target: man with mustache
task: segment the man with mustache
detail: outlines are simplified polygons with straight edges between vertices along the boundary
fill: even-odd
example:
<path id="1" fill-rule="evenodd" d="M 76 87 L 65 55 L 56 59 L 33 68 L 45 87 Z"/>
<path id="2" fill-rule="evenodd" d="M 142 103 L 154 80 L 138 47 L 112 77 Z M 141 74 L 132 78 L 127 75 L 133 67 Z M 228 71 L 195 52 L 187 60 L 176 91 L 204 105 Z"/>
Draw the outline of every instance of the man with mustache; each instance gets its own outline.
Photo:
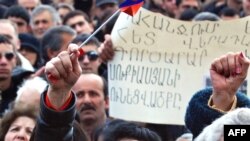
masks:
<path id="1" fill-rule="evenodd" d="M 108 95 L 107 88 L 107 84 L 105 80 L 100 76 L 96 74 L 92 73 L 87 73 L 89 74 L 81 74 L 81 75 L 78 80 L 72 88 L 77 97 L 76 104 L 77 111 L 79 112 L 80 122 L 81 127 L 86 131 L 90 138 L 92 134 L 95 129 L 101 126 L 105 123 L 107 119 L 106 110 L 108 109 L 109 105 Z"/>

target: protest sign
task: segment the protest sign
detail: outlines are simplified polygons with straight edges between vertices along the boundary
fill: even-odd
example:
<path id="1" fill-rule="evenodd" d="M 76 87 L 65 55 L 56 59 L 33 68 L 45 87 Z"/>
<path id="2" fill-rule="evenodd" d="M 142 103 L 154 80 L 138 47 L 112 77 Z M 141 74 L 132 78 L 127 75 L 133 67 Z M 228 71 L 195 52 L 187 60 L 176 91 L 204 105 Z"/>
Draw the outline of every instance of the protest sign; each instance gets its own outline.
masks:
<path id="1" fill-rule="evenodd" d="M 112 40 L 116 50 L 114 60 L 108 63 L 108 69 L 110 109 L 110 114 L 112 117 L 135 121 L 166 124 L 184 124 L 184 117 L 187 105 L 193 94 L 204 87 L 209 85 L 209 70 L 212 60 L 228 52 L 237 52 L 241 51 L 247 56 L 249 56 L 250 40 L 250 18 L 248 17 L 237 20 L 213 22 L 209 21 L 189 22 L 172 19 L 163 15 L 151 12 L 141 8 L 139 12 L 132 17 L 124 13 L 121 13 L 116 23 L 112 32 Z M 246 88 L 247 82 L 243 88 L 245 92 L 250 91 Z"/>

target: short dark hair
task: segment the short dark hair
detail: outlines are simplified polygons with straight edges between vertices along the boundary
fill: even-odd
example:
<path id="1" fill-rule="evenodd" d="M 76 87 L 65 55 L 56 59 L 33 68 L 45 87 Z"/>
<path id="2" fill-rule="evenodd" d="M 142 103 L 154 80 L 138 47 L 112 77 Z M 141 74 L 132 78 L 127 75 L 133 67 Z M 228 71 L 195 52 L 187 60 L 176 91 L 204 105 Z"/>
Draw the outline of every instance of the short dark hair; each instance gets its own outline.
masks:
<path id="1" fill-rule="evenodd" d="M 15 103 L 18 105 L 14 105 L 13 109 L 11 109 L 5 113 L 1 121 L 0 130 L 0 140 L 3 141 L 5 136 L 9 129 L 12 123 L 19 117 L 23 116 L 28 117 L 36 121 L 37 115 L 38 115 L 38 111 L 35 107 L 27 105 L 28 104 L 20 103 Z"/>
<path id="2" fill-rule="evenodd" d="M 28 25 L 30 21 L 30 16 L 28 12 L 24 7 L 18 5 L 14 5 L 12 6 L 8 9 L 6 11 L 4 15 L 4 18 L 8 19 L 8 17 L 15 17 L 23 19 Z"/>
<path id="3" fill-rule="evenodd" d="M 161 139 L 158 134 L 153 131 L 149 130 L 148 128 L 142 127 L 136 124 L 131 122 L 118 119 L 116 119 L 97 129 L 94 133 L 92 137 L 93 141 L 97 141 L 100 136 L 104 137 L 103 138 L 103 141 L 116 141 L 125 138 L 132 139 L 136 139 L 142 141 L 161 141 Z"/>
<path id="4" fill-rule="evenodd" d="M 59 51 L 61 48 L 63 44 L 63 40 L 62 35 L 67 34 L 74 36 L 76 35 L 76 32 L 74 30 L 67 26 L 56 26 L 58 27 L 53 27 L 48 30 L 44 33 L 43 38 L 42 37 L 41 42 L 42 56 L 45 62 L 43 63 L 45 63 L 50 60 L 49 59 L 47 52 L 47 49 L 51 49 L 53 51 Z"/>
<path id="5" fill-rule="evenodd" d="M 91 23 L 91 21 L 88 15 L 82 11 L 78 10 L 74 10 L 76 11 L 69 12 L 68 15 L 67 13 L 63 19 L 63 23 L 62 21 L 63 25 L 66 25 L 68 20 L 72 18 L 72 17 L 79 16 L 83 16 L 87 22 Z"/>
<path id="6" fill-rule="evenodd" d="M 4 5 L 0 4 L 0 19 L 3 19 L 6 11 L 8 10 L 8 7 Z"/>
<path id="7" fill-rule="evenodd" d="M 219 16 L 223 16 L 221 15 L 228 16 L 232 16 L 232 17 L 238 14 L 237 11 L 231 8 L 227 7 L 223 8 L 219 13 Z"/>
<path id="8" fill-rule="evenodd" d="M 91 36 L 89 35 L 91 34 L 79 34 L 81 35 L 77 35 L 72 41 L 72 43 L 73 43 L 77 44 L 82 43 Z M 86 44 L 87 45 L 96 45 L 98 48 L 100 45 L 100 44 L 99 40 L 95 37 L 94 36 L 90 39 L 89 40 Z"/>

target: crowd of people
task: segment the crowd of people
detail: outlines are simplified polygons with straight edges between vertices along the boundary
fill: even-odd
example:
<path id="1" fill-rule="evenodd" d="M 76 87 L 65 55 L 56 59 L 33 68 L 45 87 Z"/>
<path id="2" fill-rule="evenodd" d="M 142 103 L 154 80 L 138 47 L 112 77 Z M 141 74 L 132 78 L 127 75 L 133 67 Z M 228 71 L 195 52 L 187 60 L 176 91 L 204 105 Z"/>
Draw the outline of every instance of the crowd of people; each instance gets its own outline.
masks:
<path id="1" fill-rule="evenodd" d="M 185 125 L 167 125 L 133 122 L 110 118 L 108 111 L 109 107 L 108 84 L 107 80 L 108 69 L 106 65 L 107 61 L 112 60 L 115 53 L 110 34 L 117 17 L 112 20 L 83 46 L 84 55 L 78 50 L 78 46 L 82 43 L 108 18 L 118 9 L 122 0 L 4 0 L 0 0 L 0 141 L 12 141 L 16 140 L 33 141 L 176 141 L 188 141 L 219 140 L 223 138 L 223 124 L 250 124 L 250 100 L 246 95 L 237 90 L 246 78 L 250 61 L 242 52 L 231 52 L 217 58 L 211 63 L 210 74 L 212 86 L 198 91 L 192 97 L 187 108 L 185 118 Z M 151 11 L 160 13 L 171 18 L 188 21 L 194 21 L 208 20 L 213 21 L 238 19 L 250 15 L 250 0 L 145 0 L 143 7 Z"/>

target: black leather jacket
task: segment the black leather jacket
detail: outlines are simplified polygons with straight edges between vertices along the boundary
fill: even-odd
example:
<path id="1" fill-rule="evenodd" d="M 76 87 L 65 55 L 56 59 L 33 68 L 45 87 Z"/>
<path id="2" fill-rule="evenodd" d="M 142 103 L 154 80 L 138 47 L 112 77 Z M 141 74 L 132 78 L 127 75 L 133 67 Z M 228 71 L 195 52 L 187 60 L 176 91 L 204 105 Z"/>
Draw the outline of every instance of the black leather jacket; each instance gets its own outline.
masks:
<path id="1" fill-rule="evenodd" d="M 80 127 L 78 123 L 75 119 L 76 113 L 75 106 L 76 98 L 74 94 L 72 93 L 74 95 L 71 101 L 69 106 L 63 111 L 58 112 L 49 108 L 45 105 L 45 97 L 47 92 L 45 92 L 45 93 L 41 95 L 40 108 L 40 113 L 37 120 L 36 126 L 31 137 L 30 141 L 87 141 L 87 137 L 86 135 Z"/>

